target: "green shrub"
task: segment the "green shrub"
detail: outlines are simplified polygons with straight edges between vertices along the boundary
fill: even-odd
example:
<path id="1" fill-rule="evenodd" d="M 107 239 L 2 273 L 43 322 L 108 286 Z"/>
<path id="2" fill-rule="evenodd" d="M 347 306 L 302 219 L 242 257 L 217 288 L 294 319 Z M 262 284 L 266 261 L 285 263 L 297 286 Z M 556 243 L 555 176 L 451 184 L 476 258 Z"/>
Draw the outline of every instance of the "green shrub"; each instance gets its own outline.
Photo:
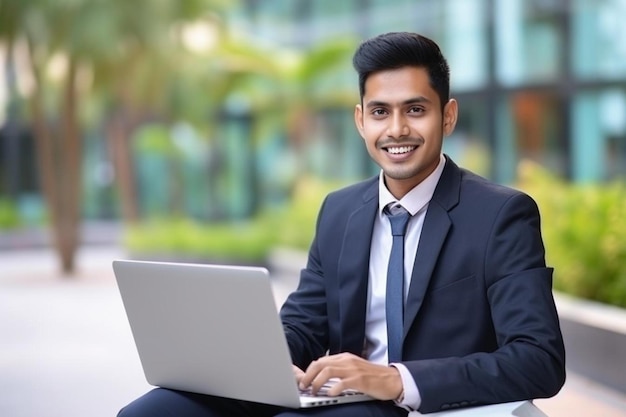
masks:
<path id="1" fill-rule="evenodd" d="M 275 225 L 274 229 L 277 236 L 276 243 L 281 246 L 304 250 L 308 250 L 314 236 L 316 222 L 318 213 L 324 197 L 330 192 L 341 187 L 341 183 L 324 182 L 311 178 L 305 178 L 299 182 L 294 192 L 293 197 L 289 203 L 285 207 L 269 215 L 274 219 Z"/>
<path id="2" fill-rule="evenodd" d="M 263 262 L 266 258 L 269 250 L 273 245 L 273 239 L 266 226 L 263 222 L 206 224 L 187 219 L 155 219 L 148 222 L 128 227 L 125 236 L 125 245 L 133 254 L 145 254 L 151 256 L 157 256 L 176 257 L 184 259 L 199 259 L 218 261 L 226 261 Z"/>
<path id="3" fill-rule="evenodd" d="M 10 199 L 0 198 L 0 229 L 11 229 L 16 228 L 21 225 L 20 216 L 16 206 Z"/>
<path id="4" fill-rule="evenodd" d="M 316 218 L 323 197 L 334 187 L 330 184 L 325 184 L 312 179 L 304 179 L 296 188 L 292 200 L 285 206 L 265 211 L 249 221 L 232 223 L 204 223 L 187 219 L 160 218 L 127 227 L 124 244 L 131 253 L 138 255 L 161 256 L 198 259 L 262 263 L 267 259 L 270 250 L 277 246 L 289 247 L 307 250 L 313 238 Z"/>
<path id="5" fill-rule="evenodd" d="M 540 208 L 542 216 L 542 231 L 545 243 L 547 260 L 555 269 L 555 289 L 580 297 L 620 306 L 626 308 L 626 184 L 617 182 L 606 184 L 573 184 L 562 181 L 536 165 L 526 162 L 520 165 L 521 188 L 534 197 Z"/>
<path id="6" fill-rule="evenodd" d="M 626 307 L 626 185 L 621 183 L 586 185 L 565 183 L 539 166 L 526 162 L 520 165 L 520 187 L 534 197 L 540 207 L 542 218 L 542 228 L 548 264 L 555 268 L 555 289 L 575 296 Z M 208 224 L 185 219 L 158 219 L 131 227 L 126 232 L 126 244 L 129 250 L 136 254 L 163 255 L 171 257 L 261 263 L 265 262 L 271 249 L 278 246 L 307 250 L 313 238 L 316 218 L 323 198 L 330 190 L 338 188 L 340 184 L 323 183 L 312 179 L 306 179 L 299 184 L 291 201 L 283 207 L 266 211 L 248 222 Z"/>

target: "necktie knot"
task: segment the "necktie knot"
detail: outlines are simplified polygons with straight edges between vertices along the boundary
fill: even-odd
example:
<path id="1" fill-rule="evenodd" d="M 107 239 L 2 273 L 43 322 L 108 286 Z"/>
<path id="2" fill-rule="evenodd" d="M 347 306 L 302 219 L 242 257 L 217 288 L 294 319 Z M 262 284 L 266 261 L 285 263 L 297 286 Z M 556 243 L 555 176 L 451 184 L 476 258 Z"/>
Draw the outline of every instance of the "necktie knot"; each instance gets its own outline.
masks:
<path id="1" fill-rule="evenodd" d="M 384 213 L 388 216 L 391 226 L 393 236 L 403 236 L 405 233 L 408 221 L 411 216 L 409 212 L 401 206 L 388 207 L 389 206 L 385 208 Z"/>

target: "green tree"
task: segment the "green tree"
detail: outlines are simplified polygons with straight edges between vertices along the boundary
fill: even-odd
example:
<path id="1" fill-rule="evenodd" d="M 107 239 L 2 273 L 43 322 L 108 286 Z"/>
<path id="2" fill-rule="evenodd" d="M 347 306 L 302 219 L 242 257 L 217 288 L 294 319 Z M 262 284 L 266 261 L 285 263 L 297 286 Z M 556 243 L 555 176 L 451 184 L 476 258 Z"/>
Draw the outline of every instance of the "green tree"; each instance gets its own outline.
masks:
<path id="1" fill-rule="evenodd" d="M 178 24 L 195 19 L 223 5 L 226 1 L 211 0 L 139 0 L 130 2 L 122 0 L 3 0 L 0 4 L 0 37 L 6 45 L 11 60 L 16 47 L 23 45 L 28 53 L 28 70 L 34 83 L 27 98 L 35 136 L 42 191 L 46 200 L 54 246 L 59 254 L 62 272 L 69 273 L 73 272 L 75 252 L 79 244 L 81 195 L 82 134 L 84 126 L 81 114 L 85 101 L 96 85 L 113 88 L 112 132 L 118 125 L 123 133 L 129 119 L 133 120 L 132 98 L 136 96 L 135 86 L 143 81 L 148 67 L 153 77 L 158 77 L 160 66 L 154 62 L 166 62 L 175 45 L 170 39 L 172 30 Z M 128 152 L 124 148 L 124 134 L 112 133 L 112 153 L 115 157 L 117 169 L 123 179 L 119 182 L 131 186 Z M 133 189 L 123 189 L 122 195 L 132 194 Z M 132 208 L 126 208 L 127 216 L 133 216 Z"/>
<path id="2" fill-rule="evenodd" d="M 252 39 L 232 38 L 220 20 L 206 19 L 203 23 L 213 29 L 215 38 L 212 46 L 189 53 L 178 53 L 176 57 L 177 67 L 170 73 L 175 75 L 170 82 L 160 81 L 169 86 L 162 122 L 189 121 L 202 131 L 215 148 L 222 146 L 219 129 L 224 122 L 224 114 L 237 114 L 248 118 L 252 125 L 252 133 L 248 139 L 247 145 L 253 155 L 263 139 L 270 136 L 267 131 L 284 132 L 294 153 L 301 156 L 310 137 L 310 121 L 315 115 L 317 108 L 353 104 L 352 92 L 322 85 L 331 77 L 340 73 L 339 68 L 349 62 L 347 58 L 354 44 L 344 39 L 317 45 L 309 50 L 299 50 L 255 44 Z M 255 166 L 250 166 L 251 173 L 249 195 L 253 211 L 258 208 L 259 200 L 256 195 L 260 174 Z M 246 163 L 254 164 L 257 158 L 251 156 Z M 220 196 L 214 194 L 212 201 L 218 200 Z M 172 157 L 172 163 L 177 164 L 176 158 Z"/>
<path id="3" fill-rule="evenodd" d="M 320 109 L 353 107 L 355 100 L 354 89 L 346 87 L 345 76 L 350 73 L 350 57 L 354 48 L 356 41 L 350 38 L 338 38 L 329 41 L 316 44 L 306 49 L 258 46 L 250 43 L 223 43 L 220 52 L 222 56 L 218 62 L 225 71 L 240 71 L 240 77 L 231 79 L 226 97 L 226 103 L 244 101 L 254 115 L 252 147 L 263 139 L 277 134 L 285 136 L 289 152 L 295 157 L 298 170 L 290 185 L 292 190 L 295 183 L 307 177 L 306 156 L 307 146 L 315 137 L 314 119 Z"/>
<path id="4" fill-rule="evenodd" d="M 346 95 L 339 90 L 324 88 L 319 83 L 343 64 L 352 43 L 340 41 L 319 45 L 311 50 L 301 51 L 260 47 L 248 42 L 231 40 L 215 13 L 233 5 L 224 0 L 46 0 L 3 0 L 0 4 L 0 40 L 8 46 L 10 60 L 16 47 L 25 49 L 29 56 L 27 72 L 32 76 L 32 89 L 26 95 L 36 142 L 41 188 L 47 204 L 53 243 L 59 254 L 62 270 L 69 273 L 74 269 L 74 254 L 79 244 L 83 143 L 83 131 L 87 125 L 98 121 L 103 110 L 108 147 L 114 167 L 124 219 L 131 223 L 139 217 L 130 139 L 135 129 L 149 119 L 174 122 L 181 119 L 193 122 L 212 136 L 212 129 L 220 123 L 220 109 L 227 107 L 234 97 L 243 96 L 250 102 L 250 111 L 255 113 L 255 133 L 250 143 L 253 148 L 268 125 L 275 129 L 286 129 L 290 145 L 298 152 L 302 151 L 312 115 L 320 105 L 346 103 Z M 190 51 L 185 47 L 184 36 L 186 25 L 197 22 L 216 27 L 217 43 L 203 52 Z M 90 119 L 89 111 L 96 102 L 97 116 Z"/>
<path id="5" fill-rule="evenodd" d="M 107 19 L 109 26 L 107 33 L 114 37 L 114 48 L 108 48 L 94 57 L 95 77 L 95 90 L 101 93 L 95 96 L 105 101 L 106 112 L 104 116 L 105 132 L 108 141 L 110 157 L 115 169 L 115 178 L 120 199 L 123 219 L 128 223 L 136 222 L 140 215 L 138 204 L 131 145 L 131 139 L 136 129 L 148 120 L 156 117 L 171 120 L 172 96 L 180 82 L 190 76 L 188 63 L 190 55 L 183 46 L 181 38 L 177 36 L 178 29 L 188 21 L 205 20 L 212 22 L 216 18 L 207 12 L 221 9 L 223 5 L 216 1 L 160 2 L 161 8 L 155 11 L 153 1 L 129 2 L 119 0 L 108 3 L 109 10 L 121 14 Z M 151 10 L 151 17 L 135 12 L 138 7 Z"/>

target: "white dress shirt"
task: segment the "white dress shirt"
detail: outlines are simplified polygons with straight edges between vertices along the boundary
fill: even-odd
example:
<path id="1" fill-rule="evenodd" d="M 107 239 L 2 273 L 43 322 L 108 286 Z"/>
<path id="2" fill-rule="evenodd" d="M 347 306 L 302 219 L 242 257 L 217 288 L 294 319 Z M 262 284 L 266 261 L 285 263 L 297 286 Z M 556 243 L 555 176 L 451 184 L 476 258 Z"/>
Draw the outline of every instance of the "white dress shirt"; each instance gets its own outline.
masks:
<path id="1" fill-rule="evenodd" d="M 379 201 L 378 214 L 375 220 L 370 252 L 369 276 L 365 334 L 366 338 L 365 349 L 365 357 L 372 362 L 387 365 L 388 361 L 387 346 L 387 334 L 385 305 L 387 270 L 392 244 L 391 226 L 387 217 L 382 210 L 391 203 L 398 203 L 408 211 L 412 216 L 409 220 L 405 234 L 404 279 L 404 296 L 406 301 L 415 258 L 427 208 L 444 168 L 445 158 L 442 154 L 437 168 L 425 179 L 410 191 L 399 201 L 393 196 L 385 186 L 383 171 L 379 177 Z M 399 363 L 393 364 L 399 371 L 403 382 L 404 394 L 402 404 L 413 409 L 417 409 L 421 402 L 421 397 L 416 383 L 406 367 Z"/>

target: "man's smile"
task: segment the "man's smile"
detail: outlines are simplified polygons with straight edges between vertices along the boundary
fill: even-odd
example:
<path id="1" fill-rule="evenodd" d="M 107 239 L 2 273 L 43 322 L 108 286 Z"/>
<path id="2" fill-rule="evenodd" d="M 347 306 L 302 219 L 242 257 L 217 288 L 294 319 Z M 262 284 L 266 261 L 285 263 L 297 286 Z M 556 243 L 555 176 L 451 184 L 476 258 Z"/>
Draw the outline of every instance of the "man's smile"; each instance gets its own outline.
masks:
<path id="1" fill-rule="evenodd" d="M 382 148 L 388 152 L 388 153 L 393 154 L 395 155 L 408 153 L 412 151 L 418 147 L 414 145 L 406 145 L 404 146 L 392 146 L 384 147 Z"/>

